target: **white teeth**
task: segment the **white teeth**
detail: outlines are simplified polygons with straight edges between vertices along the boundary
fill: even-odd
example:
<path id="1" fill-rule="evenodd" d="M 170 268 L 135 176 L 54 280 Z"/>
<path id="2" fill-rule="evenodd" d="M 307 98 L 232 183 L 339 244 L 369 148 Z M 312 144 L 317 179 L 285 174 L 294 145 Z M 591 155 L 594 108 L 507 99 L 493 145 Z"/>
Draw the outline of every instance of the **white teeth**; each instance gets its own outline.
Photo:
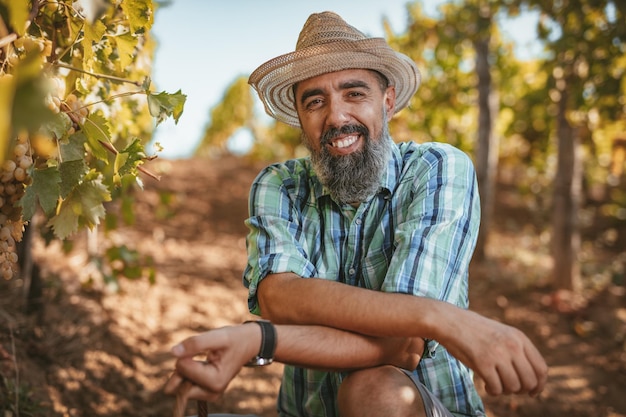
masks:
<path id="1" fill-rule="evenodd" d="M 356 142 L 358 138 L 358 136 L 351 136 L 344 139 L 337 141 L 333 143 L 333 146 L 337 148 L 344 148 L 349 146 Z"/>

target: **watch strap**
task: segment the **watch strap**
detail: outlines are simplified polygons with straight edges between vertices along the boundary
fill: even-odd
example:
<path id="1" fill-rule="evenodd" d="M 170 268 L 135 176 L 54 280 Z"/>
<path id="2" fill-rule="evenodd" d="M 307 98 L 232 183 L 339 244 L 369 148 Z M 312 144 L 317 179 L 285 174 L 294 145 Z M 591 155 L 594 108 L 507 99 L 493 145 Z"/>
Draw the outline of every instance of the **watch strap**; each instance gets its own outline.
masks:
<path id="1" fill-rule="evenodd" d="M 277 339 L 276 334 L 276 330 L 273 324 L 267 320 L 257 320 L 253 321 L 247 321 L 243 323 L 255 323 L 259 325 L 261 330 L 261 342 L 258 355 L 247 364 L 250 366 L 266 365 L 272 363 L 276 347 L 276 343 Z"/>

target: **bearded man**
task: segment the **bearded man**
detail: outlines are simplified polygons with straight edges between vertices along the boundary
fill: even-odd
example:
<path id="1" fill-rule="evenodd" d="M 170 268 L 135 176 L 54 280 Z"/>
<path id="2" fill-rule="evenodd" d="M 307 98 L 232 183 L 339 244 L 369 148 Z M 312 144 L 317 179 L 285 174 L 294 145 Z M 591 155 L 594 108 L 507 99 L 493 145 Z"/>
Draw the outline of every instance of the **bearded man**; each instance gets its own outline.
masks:
<path id="1" fill-rule="evenodd" d="M 394 143 L 386 129 L 390 118 L 407 105 L 420 84 L 420 73 L 412 60 L 392 50 L 383 39 L 368 38 L 331 11 L 311 15 L 302 29 L 295 51 L 264 63 L 250 76 L 250 84 L 256 89 L 268 113 L 280 121 L 299 128 L 311 156 L 269 166 L 256 177 L 250 192 L 247 245 L 248 263 L 244 273 L 250 311 L 266 319 L 210 331 L 188 339 L 173 348 L 178 365 L 165 390 L 176 394 L 185 380 L 193 382 L 190 398 L 210 400 L 219 396 L 243 365 L 262 366 L 277 360 L 286 364 L 277 402 L 278 415 L 303 417 L 478 416 L 484 415 L 484 407 L 474 385 L 473 370 L 483 380 L 488 394 L 526 393 L 537 396 L 546 382 L 547 366 L 532 342 L 520 331 L 468 311 L 468 268 L 476 241 L 480 219 L 479 199 L 473 166 L 468 156 L 451 146 L 438 143 Z M 206 362 L 193 361 L 194 354 L 208 353 Z"/>

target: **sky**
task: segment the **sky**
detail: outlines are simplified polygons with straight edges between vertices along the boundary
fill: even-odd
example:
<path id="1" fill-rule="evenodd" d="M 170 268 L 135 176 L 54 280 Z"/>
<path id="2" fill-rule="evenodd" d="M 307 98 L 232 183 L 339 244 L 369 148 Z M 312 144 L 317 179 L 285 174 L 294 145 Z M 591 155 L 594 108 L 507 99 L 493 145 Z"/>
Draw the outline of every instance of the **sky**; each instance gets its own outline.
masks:
<path id="1" fill-rule="evenodd" d="M 405 31 L 407 21 L 406 4 L 408 0 L 173 0 L 170 5 L 156 11 L 152 33 L 158 42 L 152 74 L 153 83 L 157 91 L 175 92 L 180 89 L 187 97 L 184 112 L 177 124 L 168 119 L 157 127 L 154 140 L 163 147 L 160 157 L 173 159 L 189 157 L 201 138 L 208 122 L 211 108 L 220 102 L 228 86 L 239 76 L 248 75 L 261 64 L 279 55 L 293 51 L 300 31 L 308 16 L 312 13 L 328 10 L 334 11 L 350 24 L 370 36 L 384 37 L 382 22 L 384 16 L 388 19 L 394 32 Z M 517 32 L 519 38 L 526 34 L 526 39 L 520 39 L 521 44 L 529 43 L 527 22 L 517 21 L 507 25 L 508 30 Z M 437 5 L 443 0 L 423 0 L 425 12 L 435 14 Z"/>

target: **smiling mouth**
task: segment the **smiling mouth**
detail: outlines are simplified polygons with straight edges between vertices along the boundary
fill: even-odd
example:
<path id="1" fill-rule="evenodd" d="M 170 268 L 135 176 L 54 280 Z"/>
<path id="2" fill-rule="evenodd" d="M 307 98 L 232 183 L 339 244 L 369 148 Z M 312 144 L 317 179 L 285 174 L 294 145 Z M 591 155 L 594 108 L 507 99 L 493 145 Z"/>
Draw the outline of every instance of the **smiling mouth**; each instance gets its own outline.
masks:
<path id="1" fill-rule="evenodd" d="M 341 139 L 331 142 L 332 147 L 340 149 L 349 147 L 357 141 L 359 136 L 357 135 L 351 135 Z"/>

